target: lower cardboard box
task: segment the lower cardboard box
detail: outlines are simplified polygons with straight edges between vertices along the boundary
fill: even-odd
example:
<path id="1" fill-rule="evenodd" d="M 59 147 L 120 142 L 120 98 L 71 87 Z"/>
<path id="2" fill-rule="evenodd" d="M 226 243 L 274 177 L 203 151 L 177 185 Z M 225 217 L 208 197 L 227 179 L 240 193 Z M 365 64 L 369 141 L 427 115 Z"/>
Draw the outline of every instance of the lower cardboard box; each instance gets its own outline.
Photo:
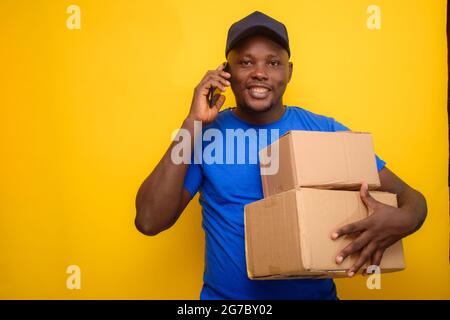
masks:
<path id="1" fill-rule="evenodd" d="M 368 217 L 369 213 L 365 205 L 361 200 L 359 191 L 328 190 L 309 188 L 296 188 L 246 205 L 244 210 L 246 259 L 248 278 L 256 280 L 293 279 L 310 278 L 329 278 L 348 277 L 346 272 L 357 260 L 358 254 L 350 255 L 340 265 L 336 264 L 335 259 L 338 253 L 356 238 L 345 236 L 335 240 L 330 239 L 331 233 L 337 228 Z M 400 240 L 385 250 L 380 266 L 380 273 L 404 270 L 405 266 L 402 242 Z M 383 203 L 397 207 L 397 199 L 395 194 L 378 191 L 370 191 L 371 196 Z M 367 267 L 367 263 L 360 271 Z"/>

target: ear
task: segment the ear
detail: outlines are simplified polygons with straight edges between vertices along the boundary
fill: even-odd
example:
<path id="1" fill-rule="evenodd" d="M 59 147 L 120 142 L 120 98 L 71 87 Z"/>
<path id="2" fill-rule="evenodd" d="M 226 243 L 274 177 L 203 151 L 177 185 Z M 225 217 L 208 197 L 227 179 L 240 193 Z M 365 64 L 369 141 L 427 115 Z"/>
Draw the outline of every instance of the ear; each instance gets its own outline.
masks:
<path id="1" fill-rule="evenodd" d="M 292 76 L 293 68 L 293 63 L 291 62 L 289 62 L 289 75 L 288 82 L 290 82 Z"/>

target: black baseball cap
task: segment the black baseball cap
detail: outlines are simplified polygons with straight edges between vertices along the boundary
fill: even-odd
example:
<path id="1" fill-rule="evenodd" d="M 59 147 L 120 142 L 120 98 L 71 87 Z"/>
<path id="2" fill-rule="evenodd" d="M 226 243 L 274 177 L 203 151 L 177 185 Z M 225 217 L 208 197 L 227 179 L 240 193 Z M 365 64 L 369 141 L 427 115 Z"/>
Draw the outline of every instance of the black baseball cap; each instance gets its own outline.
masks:
<path id="1" fill-rule="evenodd" d="M 225 58 L 231 49 L 240 41 L 252 35 L 259 34 L 269 37 L 287 50 L 288 56 L 290 57 L 289 39 L 288 38 L 287 30 L 284 24 L 261 12 L 256 11 L 231 25 L 228 33 L 225 52 Z"/>

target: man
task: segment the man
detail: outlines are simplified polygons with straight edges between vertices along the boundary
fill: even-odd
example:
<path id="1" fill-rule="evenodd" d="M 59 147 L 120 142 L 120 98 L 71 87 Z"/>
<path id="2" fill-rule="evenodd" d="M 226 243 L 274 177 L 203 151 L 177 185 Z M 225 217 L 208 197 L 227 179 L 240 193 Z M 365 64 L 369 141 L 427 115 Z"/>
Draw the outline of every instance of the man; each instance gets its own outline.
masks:
<path id="1" fill-rule="evenodd" d="M 336 289 L 332 279 L 315 279 L 254 281 L 248 279 L 246 271 L 243 209 L 246 204 L 263 198 L 259 165 L 252 163 L 190 163 L 175 163 L 171 157 L 177 144 L 175 140 L 156 167 L 139 189 L 136 199 L 136 228 L 146 235 L 155 235 L 173 225 L 194 195 L 199 191 L 206 240 L 204 284 L 200 295 L 200 299 L 337 299 Z M 312 113 L 302 108 L 283 105 L 282 97 L 292 76 L 293 64 L 289 62 L 290 52 L 286 28 L 283 24 L 260 12 L 255 12 L 230 26 L 225 54 L 229 72 L 225 72 L 221 64 L 216 70 L 208 71 L 194 91 L 193 101 L 188 115 L 182 126 L 185 132 L 190 133 L 191 153 L 194 148 L 194 124 L 200 122 L 204 130 L 213 128 L 222 133 L 232 129 L 277 129 L 281 135 L 290 130 L 336 131 L 349 129 L 332 118 Z M 334 240 L 349 233 L 357 233 L 357 238 L 337 255 L 336 260 L 339 264 L 352 253 L 360 252 L 360 258 L 348 272 L 350 278 L 367 262 L 379 265 L 385 249 L 400 239 L 419 229 L 426 216 L 427 209 L 424 197 L 405 183 L 387 168 L 384 161 L 376 156 L 376 160 L 381 182 L 381 190 L 398 194 L 399 208 L 384 205 L 371 197 L 367 190 L 367 184 L 363 183 L 360 191 L 362 200 L 373 214 L 368 218 L 343 227 L 330 235 Z M 209 106 L 208 94 L 212 86 L 224 91 L 230 85 L 236 98 L 237 107 L 219 112 L 226 96 L 216 95 L 215 105 Z M 236 152 L 236 146 L 234 150 L 224 150 L 223 153 Z"/>

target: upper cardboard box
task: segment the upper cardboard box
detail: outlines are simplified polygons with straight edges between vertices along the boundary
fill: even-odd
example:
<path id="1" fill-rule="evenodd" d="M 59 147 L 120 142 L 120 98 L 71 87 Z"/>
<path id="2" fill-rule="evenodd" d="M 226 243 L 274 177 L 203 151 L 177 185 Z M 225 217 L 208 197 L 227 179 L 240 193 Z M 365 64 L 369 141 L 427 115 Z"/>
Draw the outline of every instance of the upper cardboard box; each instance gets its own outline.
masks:
<path id="1" fill-rule="evenodd" d="M 380 186 L 380 182 L 376 162 L 372 138 L 372 134 L 348 131 L 331 132 L 303 131 L 298 130 L 288 132 L 279 139 L 259 152 L 262 182 L 264 197 L 272 195 L 298 187 L 312 187 L 326 189 L 334 189 L 357 190 L 363 181 L 367 182 L 370 190 L 374 190 Z"/>
<path id="2" fill-rule="evenodd" d="M 299 188 L 278 194 L 252 203 L 245 206 L 245 236 L 247 271 L 249 278 L 259 280 L 322 277 L 326 278 L 347 277 L 346 271 L 357 261 L 358 255 L 354 254 L 346 258 L 340 265 L 336 264 L 335 259 L 339 252 L 353 241 L 354 237 L 345 236 L 335 240 L 330 239 L 331 233 L 338 228 L 350 223 L 366 218 L 370 214 L 361 199 L 359 191 L 325 190 L 309 188 Z M 405 269 L 401 240 L 385 250 L 380 267 L 382 272 L 391 272 Z M 370 191 L 371 195 L 380 202 L 397 207 L 397 199 L 395 194 L 377 191 Z"/>

